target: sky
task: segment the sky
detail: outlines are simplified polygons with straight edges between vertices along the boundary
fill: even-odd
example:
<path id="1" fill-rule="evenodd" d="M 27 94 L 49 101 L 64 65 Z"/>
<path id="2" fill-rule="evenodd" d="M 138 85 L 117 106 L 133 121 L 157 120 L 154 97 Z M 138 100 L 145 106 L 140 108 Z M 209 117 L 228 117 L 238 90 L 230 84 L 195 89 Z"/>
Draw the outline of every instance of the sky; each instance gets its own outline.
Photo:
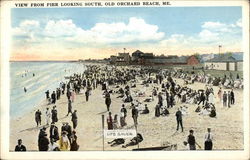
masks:
<path id="1" fill-rule="evenodd" d="M 149 7 L 143 8 L 139 7 L 109 8 L 104 8 L 12 8 L 11 13 L 12 53 L 10 59 L 19 61 L 26 60 L 62 60 L 93 59 L 109 58 L 111 55 L 115 55 L 119 52 L 124 52 L 125 47 L 127 52 L 131 53 L 138 49 L 144 52 L 154 53 L 156 55 L 191 55 L 195 53 L 217 53 L 219 44 L 221 47 L 221 52 L 242 52 L 242 14 L 241 7 L 162 7 L 158 8 L 154 7 Z"/>

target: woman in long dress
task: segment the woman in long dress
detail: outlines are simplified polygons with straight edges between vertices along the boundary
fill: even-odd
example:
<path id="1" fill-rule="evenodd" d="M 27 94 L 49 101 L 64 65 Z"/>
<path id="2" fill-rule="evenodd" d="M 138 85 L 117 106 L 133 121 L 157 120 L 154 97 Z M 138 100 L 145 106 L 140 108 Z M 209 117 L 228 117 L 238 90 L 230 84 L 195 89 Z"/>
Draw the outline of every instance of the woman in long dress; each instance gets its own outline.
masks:
<path id="1" fill-rule="evenodd" d="M 221 86 L 217 94 L 220 101 L 221 103 L 222 101 L 222 91 Z"/>
<path id="2" fill-rule="evenodd" d="M 59 140 L 59 146 L 61 151 L 69 151 L 70 149 L 70 142 L 67 136 L 67 132 L 65 130 L 64 132 L 63 130 L 62 135 Z"/>
<path id="3" fill-rule="evenodd" d="M 214 96 L 213 92 L 210 92 L 209 96 L 208 97 L 208 102 L 212 104 L 214 104 Z"/>

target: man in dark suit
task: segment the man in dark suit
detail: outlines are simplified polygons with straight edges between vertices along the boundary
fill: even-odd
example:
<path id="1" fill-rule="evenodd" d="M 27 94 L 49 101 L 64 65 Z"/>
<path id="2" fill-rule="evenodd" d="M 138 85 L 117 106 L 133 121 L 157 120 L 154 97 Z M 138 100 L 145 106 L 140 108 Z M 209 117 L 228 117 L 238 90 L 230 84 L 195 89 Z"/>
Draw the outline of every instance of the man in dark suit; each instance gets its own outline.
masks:
<path id="1" fill-rule="evenodd" d="M 54 90 L 52 94 L 51 93 L 52 104 L 55 104 L 56 102 L 56 94 Z"/>
<path id="2" fill-rule="evenodd" d="M 37 124 L 38 127 L 39 123 L 41 126 L 41 114 L 42 114 L 40 110 L 38 109 L 35 113 L 35 120 Z"/>
<path id="3" fill-rule="evenodd" d="M 231 99 L 230 102 L 231 100 L 231 104 L 232 106 L 235 102 L 235 100 L 234 93 L 233 88 L 230 93 L 231 97 L 230 95 Z"/>
<path id="4" fill-rule="evenodd" d="M 69 125 L 67 121 L 64 126 L 65 127 L 61 129 L 64 129 L 61 131 L 66 131 L 67 132 L 67 136 L 70 142 L 71 142 L 71 138 L 70 138 L 72 134 L 72 129 L 70 125 Z"/>
<path id="5" fill-rule="evenodd" d="M 138 123 L 137 121 L 138 115 L 138 110 L 134 107 L 136 106 L 133 106 L 132 111 L 132 117 L 134 121 L 135 127 Z"/>
<path id="6" fill-rule="evenodd" d="M 73 125 L 73 129 L 75 129 L 77 125 L 77 113 L 76 115 L 77 111 L 78 110 L 74 110 L 73 114 L 72 115 L 72 120 L 71 118 Z"/>
<path id="7" fill-rule="evenodd" d="M 38 139 L 38 145 L 39 151 L 48 151 L 49 139 L 47 137 L 46 129 L 44 126 L 41 130 L 40 128 L 40 131 Z"/>
<path id="8" fill-rule="evenodd" d="M 54 122 L 51 123 L 50 132 L 50 140 L 54 139 L 55 141 L 59 140 L 59 135 L 58 128 L 59 127 L 55 126 Z"/>
<path id="9" fill-rule="evenodd" d="M 26 151 L 26 147 L 23 145 L 22 144 L 22 140 L 20 138 L 18 141 L 18 145 L 16 145 L 15 150 L 16 151 Z"/>
<path id="10" fill-rule="evenodd" d="M 56 106 L 53 106 L 53 109 L 51 110 L 52 116 L 52 122 L 54 122 L 54 123 L 58 121 L 57 112 Z"/>
<path id="11" fill-rule="evenodd" d="M 180 110 L 179 109 L 178 107 L 178 111 L 176 113 L 177 127 L 177 132 L 179 128 L 179 123 L 181 125 L 182 131 L 183 133 L 183 129 L 182 118 L 182 114 Z"/>

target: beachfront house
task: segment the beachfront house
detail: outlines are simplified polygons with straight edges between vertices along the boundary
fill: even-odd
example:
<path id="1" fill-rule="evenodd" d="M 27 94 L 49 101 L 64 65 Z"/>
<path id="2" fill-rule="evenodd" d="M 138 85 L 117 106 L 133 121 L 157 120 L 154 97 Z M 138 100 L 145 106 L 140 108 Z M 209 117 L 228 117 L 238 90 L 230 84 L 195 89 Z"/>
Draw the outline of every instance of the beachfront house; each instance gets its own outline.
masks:
<path id="1" fill-rule="evenodd" d="M 242 71 L 243 69 L 243 59 L 238 59 L 229 54 L 221 54 L 219 55 L 218 55 L 213 58 L 208 60 L 204 62 L 205 69 L 216 70 L 234 71 Z"/>
<path id="2" fill-rule="evenodd" d="M 113 56 L 115 55 L 110 56 L 110 64 L 122 65 L 126 65 L 130 64 L 131 59 L 129 53 L 118 53 L 118 56 Z"/>

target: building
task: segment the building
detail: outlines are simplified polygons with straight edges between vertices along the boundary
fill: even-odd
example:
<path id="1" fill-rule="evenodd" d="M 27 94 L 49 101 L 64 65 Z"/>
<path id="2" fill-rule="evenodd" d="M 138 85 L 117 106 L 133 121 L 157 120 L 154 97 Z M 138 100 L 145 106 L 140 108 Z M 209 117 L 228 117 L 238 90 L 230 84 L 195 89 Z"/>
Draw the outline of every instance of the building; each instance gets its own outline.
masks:
<path id="1" fill-rule="evenodd" d="M 243 69 L 243 59 L 237 59 L 232 56 L 233 55 L 227 54 L 221 54 L 211 59 L 206 61 L 204 64 L 205 68 L 208 69 L 220 70 L 231 71 L 242 71 Z"/>
<path id="2" fill-rule="evenodd" d="M 110 64 L 115 64 L 117 59 L 117 56 L 112 56 L 114 55 L 110 56 Z"/>
<path id="3" fill-rule="evenodd" d="M 129 53 L 118 53 L 118 56 L 113 56 L 115 55 L 110 56 L 110 64 L 122 65 L 126 65 L 130 64 L 131 59 Z"/>
<path id="4" fill-rule="evenodd" d="M 199 64 L 199 60 L 194 56 L 179 56 L 181 57 L 175 56 L 155 56 L 152 60 L 151 58 L 147 64 L 156 65 L 195 65 Z"/>
<path id="5" fill-rule="evenodd" d="M 110 59 L 110 64 L 122 65 L 126 65 L 130 64 L 135 65 L 196 65 L 200 63 L 196 56 L 181 56 L 179 57 L 175 55 L 171 56 L 166 56 L 162 55 L 160 56 L 156 56 L 152 53 L 145 53 L 139 50 L 136 50 L 136 51 L 132 53 L 132 57 L 130 57 L 129 53 L 118 53 L 118 56 L 111 56 Z"/>

